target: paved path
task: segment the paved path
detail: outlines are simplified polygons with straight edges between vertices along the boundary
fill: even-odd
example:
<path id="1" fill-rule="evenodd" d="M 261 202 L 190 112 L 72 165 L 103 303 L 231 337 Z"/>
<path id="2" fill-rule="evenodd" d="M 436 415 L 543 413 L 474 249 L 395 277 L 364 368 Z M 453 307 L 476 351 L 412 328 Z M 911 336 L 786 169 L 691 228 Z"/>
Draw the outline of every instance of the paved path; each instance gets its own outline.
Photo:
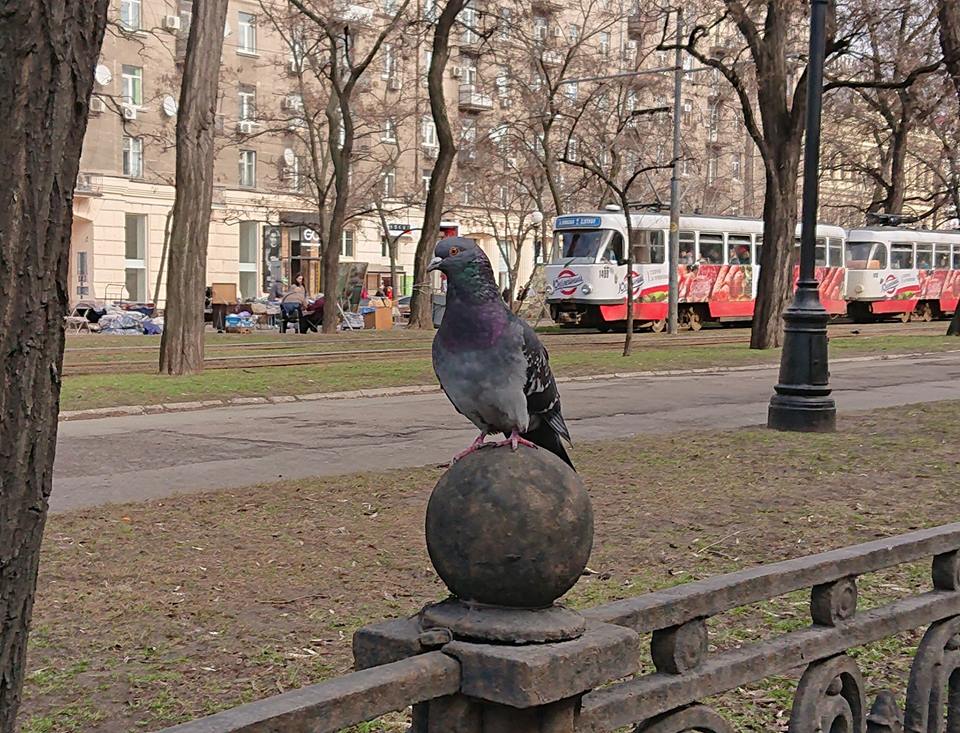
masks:
<path id="1" fill-rule="evenodd" d="M 179 493 L 236 487 L 280 479 L 436 464 L 446 461 L 475 437 L 474 428 L 452 408 L 441 393 L 402 396 L 263 405 L 144 416 L 108 418 L 61 423 L 51 509 L 55 511 L 169 496 Z M 575 440 L 585 441 L 695 428 L 712 429 L 764 423 L 776 368 L 687 376 L 665 376 L 564 383 L 561 387 L 565 415 Z M 832 383 L 839 410 L 847 411 L 946 399 L 960 399 L 960 353 L 916 358 L 833 363 Z"/>

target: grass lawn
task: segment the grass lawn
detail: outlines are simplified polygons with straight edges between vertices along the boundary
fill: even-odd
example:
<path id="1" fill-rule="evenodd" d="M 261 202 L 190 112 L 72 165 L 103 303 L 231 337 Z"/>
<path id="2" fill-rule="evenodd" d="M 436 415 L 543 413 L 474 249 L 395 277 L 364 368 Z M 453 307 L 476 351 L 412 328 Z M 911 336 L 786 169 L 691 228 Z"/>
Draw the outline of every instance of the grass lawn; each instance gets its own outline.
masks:
<path id="1" fill-rule="evenodd" d="M 424 507 L 440 470 L 422 469 L 290 482 L 51 516 L 46 531 L 21 723 L 23 733 L 110 732 L 153 729 L 349 671 L 352 632 L 366 622 L 410 613 L 445 594 L 428 561 L 423 538 Z M 596 517 L 595 547 L 589 565 L 597 573 L 583 577 L 567 598 L 575 606 L 591 605 L 743 567 L 821 551 L 957 519 L 956 478 L 960 464 L 960 402 L 844 415 L 834 435 L 782 434 L 759 429 L 669 435 L 575 446 L 573 457 L 591 493 Z M 711 644 L 721 648 L 808 624 L 806 592 L 731 612 L 711 621 Z M 795 682 L 789 675 L 736 691 L 717 702 L 739 731 L 784 731 Z M 887 685 L 902 695 L 918 630 L 857 651 L 871 690 Z M 929 586 L 927 564 L 864 577 L 861 587 L 861 608 Z M 403 730 L 399 715 L 364 728 L 367 732 Z"/>
<path id="2" fill-rule="evenodd" d="M 112 372 L 64 377 L 60 409 L 71 410 L 122 405 L 151 404 L 237 397 L 300 394 L 419 384 L 434 384 L 435 380 L 429 356 L 399 357 L 384 361 L 362 360 L 306 366 L 217 369 L 196 376 L 172 377 L 149 374 Z M 580 350 L 554 348 L 551 358 L 555 373 L 561 377 L 617 372 L 775 363 L 780 359 L 779 350 L 752 351 L 744 344 L 720 344 L 709 346 L 669 347 L 651 345 L 651 341 L 638 340 L 632 356 L 621 357 L 618 343 L 606 347 L 590 346 Z M 959 349 L 960 340 L 952 337 L 919 335 L 911 336 L 890 335 L 835 339 L 830 343 L 833 357 Z"/>

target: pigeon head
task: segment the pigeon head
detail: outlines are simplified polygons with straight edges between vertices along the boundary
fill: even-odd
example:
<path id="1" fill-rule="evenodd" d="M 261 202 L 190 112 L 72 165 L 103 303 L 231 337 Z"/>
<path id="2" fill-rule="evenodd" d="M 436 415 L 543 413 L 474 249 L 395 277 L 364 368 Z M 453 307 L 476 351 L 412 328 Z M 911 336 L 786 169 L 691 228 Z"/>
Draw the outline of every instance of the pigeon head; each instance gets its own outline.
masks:
<path id="1" fill-rule="evenodd" d="M 500 299 L 491 265 L 486 255 L 473 239 L 456 237 L 442 239 L 436 246 L 434 256 L 428 267 L 428 271 L 438 270 L 447 276 L 448 297 L 452 289 L 455 296 L 473 300 L 483 300 L 489 297 Z"/>

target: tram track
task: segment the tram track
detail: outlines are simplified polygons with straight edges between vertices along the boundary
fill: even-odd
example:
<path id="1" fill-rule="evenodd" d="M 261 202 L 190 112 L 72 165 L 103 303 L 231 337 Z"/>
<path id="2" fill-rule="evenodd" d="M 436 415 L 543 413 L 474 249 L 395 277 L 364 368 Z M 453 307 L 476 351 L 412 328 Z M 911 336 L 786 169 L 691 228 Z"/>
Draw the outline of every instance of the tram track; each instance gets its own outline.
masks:
<path id="1" fill-rule="evenodd" d="M 388 337 L 363 340 L 356 349 L 316 350 L 277 354 L 281 350 L 303 348 L 303 343 L 278 342 L 226 345 L 234 348 L 245 347 L 247 351 L 265 351 L 269 353 L 217 354 L 204 359 L 204 369 L 257 369 L 267 367 L 311 366 L 363 360 L 376 361 L 389 361 L 401 358 L 421 358 L 431 353 L 430 340 L 423 339 L 424 345 L 393 348 L 388 346 L 420 339 Z M 635 334 L 636 347 L 652 346 L 669 349 L 749 343 L 749 332 L 746 328 L 733 332 L 712 329 L 704 333 L 684 334 L 677 338 L 668 338 L 660 334 Z M 552 354 L 598 347 L 619 346 L 623 340 L 623 333 L 573 333 L 569 334 L 541 334 L 541 338 Z M 943 332 L 940 322 L 922 325 L 886 327 L 892 324 L 836 324 L 829 327 L 831 338 L 853 338 L 890 333 L 897 335 L 933 335 Z M 118 372 L 133 373 L 151 373 L 156 371 L 157 359 L 153 358 L 72 363 L 66 360 L 63 370 L 65 376 Z M 131 347 L 145 350 L 145 355 L 157 353 L 158 347 Z M 223 346 L 218 345 L 210 350 L 219 351 Z M 93 350 L 81 348 L 72 353 Z"/>

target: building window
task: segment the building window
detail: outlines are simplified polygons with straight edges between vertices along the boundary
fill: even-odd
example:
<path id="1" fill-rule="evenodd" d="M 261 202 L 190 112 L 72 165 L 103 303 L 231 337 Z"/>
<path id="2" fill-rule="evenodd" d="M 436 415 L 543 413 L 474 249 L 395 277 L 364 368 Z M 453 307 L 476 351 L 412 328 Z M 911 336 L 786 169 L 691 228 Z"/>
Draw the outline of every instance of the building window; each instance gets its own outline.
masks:
<path id="1" fill-rule="evenodd" d="M 396 197 L 396 170 L 393 168 L 387 168 L 383 174 L 383 196 L 388 199 Z"/>
<path id="2" fill-rule="evenodd" d="M 429 193 L 429 189 L 432 176 L 432 170 L 424 170 L 421 175 L 421 180 L 422 184 L 423 192 L 425 196 Z"/>
<path id="3" fill-rule="evenodd" d="M 463 205 L 468 206 L 472 204 L 473 196 L 473 182 L 465 182 L 463 185 L 462 197 L 462 201 Z"/>
<path id="4" fill-rule="evenodd" d="M 504 66 L 496 78 L 495 83 L 498 95 L 500 99 L 501 107 L 505 108 L 510 106 L 510 83 L 509 68 Z"/>
<path id="5" fill-rule="evenodd" d="M 142 26 L 141 11 L 141 0 L 121 0 L 120 7 L 120 22 L 124 30 L 131 31 L 136 31 L 141 30 Z"/>
<path id="6" fill-rule="evenodd" d="M 708 140 L 711 142 L 716 142 L 718 138 L 719 125 L 720 119 L 720 112 L 718 104 L 711 104 L 708 113 Z"/>
<path id="7" fill-rule="evenodd" d="M 569 41 L 574 44 L 578 42 L 580 38 L 580 29 L 579 25 L 575 24 L 571 24 L 569 28 L 568 35 Z"/>
<path id="8" fill-rule="evenodd" d="M 436 20 L 439 14 L 437 0 L 424 0 L 423 11 L 423 15 L 424 19 L 431 22 Z"/>
<path id="9" fill-rule="evenodd" d="M 239 156 L 239 185 L 243 187 L 252 188 L 256 186 L 256 152 L 252 150 L 241 150 Z"/>
<path id="10" fill-rule="evenodd" d="M 256 114 L 256 88 L 249 85 L 240 85 L 239 90 L 239 119 L 247 121 L 255 119 Z"/>
<path id="11" fill-rule="evenodd" d="M 577 162 L 578 158 L 578 141 L 574 138 L 570 138 L 567 143 L 566 156 L 569 161 L 573 162 Z"/>
<path id="12" fill-rule="evenodd" d="M 468 56 L 461 56 L 460 63 L 463 83 L 464 85 L 475 86 L 478 80 L 477 65 L 477 61 L 476 57 L 467 55 Z"/>
<path id="13" fill-rule="evenodd" d="M 467 147 L 473 146 L 476 142 L 477 138 L 477 120 L 474 118 L 464 118 L 461 122 L 461 143 Z"/>
<path id="14" fill-rule="evenodd" d="M 383 79 L 391 79 L 396 75 L 397 67 L 397 60 L 395 51 L 392 44 L 383 44 L 383 66 L 381 75 Z"/>
<path id="15" fill-rule="evenodd" d="M 733 180 L 740 181 L 742 178 L 743 155 L 739 153 L 734 153 L 731 164 L 731 175 Z"/>
<path id="16" fill-rule="evenodd" d="M 499 196 L 500 208 L 505 211 L 509 205 L 509 187 L 501 185 L 499 188 Z"/>
<path id="17" fill-rule="evenodd" d="M 147 278 L 146 265 L 146 251 L 147 219 L 146 215 L 134 214 L 125 214 L 125 284 L 129 299 L 136 302 L 145 302 L 147 298 L 146 291 Z"/>
<path id="18" fill-rule="evenodd" d="M 610 32 L 606 31 L 601 31 L 598 35 L 600 54 L 605 57 L 609 55 L 610 45 Z"/>
<path id="19" fill-rule="evenodd" d="M 680 171 L 682 176 L 686 177 L 690 175 L 690 171 L 689 160 L 687 157 L 682 157 L 680 161 Z"/>
<path id="20" fill-rule="evenodd" d="M 421 84 L 424 88 L 428 87 L 428 76 L 430 67 L 432 60 L 432 51 L 429 50 L 424 51 L 423 70 L 423 75 L 421 80 Z"/>
<path id="21" fill-rule="evenodd" d="M 132 178 L 143 178 L 143 138 L 124 136 L 122 148 L 122 165 L 123 175 Z"/>
<path id="22" fill-rule="evenodd" d="M 507 40 L 511 37 L 512 29 L 512 12 L 510 8 L 506 7 L 500 7 L 499 11 L 498 30 L 498 35 L 501 40 Z"/>
<path id="23" fill-rule="evenodd" d="M 290 190 L 299 191 L 302 185 L 300 169 L 300 156 L 293 156 L 291 164 L 283 163 L 283 178 Z"/>
<path id="24" fill-rule="evenodd" d="M 122 86 L 121 93 L 123 103 L 132 106 L 141 106 L 143 97 L 142 79 L 143 73 L 142 67 L 122 65 Z"/>
<path id="25" fill-rule="evenodd" d="M 463 44 L 476 44 L 479 40 L 479 36 L 476 32 L 478 14 L 471 0 L 467 0 L 460 14 L 460 20 L 465 28 L 462 37 Z"/>
<path id="26" fill-rule="evenodd" d="M 251 300 L 259 296 L 257 284 L 257 264 L 258 234 L 259 224 L 255 221 L 241 221 L 239 228 L 239 290 L 244 301 Z"/>
<path id="27" fill-rule="evenodd" d="M 542 15 L 534 15 L 533 20 L 533 36 L 535 41 L 542 42 L 547 39 L 549 27 L 549 22 L 547 17 Z"/>
<path id="28" fill-rule="evenodd" d="M 437 147 L 437 135 L 435 123 L 431 116 L 424 116 L 421 121 L 421 139 L 422 147 L 427 148 L 433 148 Z"/>
<path id="29" fill-rule="evenodd" d="M 239 31 L 238 46 L 237 50 L 241 53 L 253 54 L 257 53 L 256 25 L 256 16 L 242 11 L 238 13 L 238 27 Z"/>
<path id="30" fill-rule="evenodd" d="M 397 0 L 383 0 L 383 7 L 384 13 L 389 14 L 393 14 L 397 7 Z"/>
<path id="31" fill-rule="evenodd" d="M 708 185 L 712 184 L 716 181 L 718 162 L 716 155 L 711 155 L 707 161 L 706 182 Z"/>
<path id="32" fill-rule="evenodd" d="M 692 125 L 693 121 L 693 104 L 689 101 L 684 101 L 682 104 L 682 108 L 681 119 L 684 125 Z"/>
<path id="33" fill-rule="evenodd" d="M 354 247 L 354 231 L 349 229 L 342 230 L 341 245 L 341 256 L 353 257 L 355 252 Z"/>
<path id="34" fill-rule="evenodd" d="M 574 102 L 578 99 L 578 83 L 575 81 L 564 83 L 562 90 L 567 99 Z"/>
<path id="35" fill-rule="evenodd" d="M 381 138 L 382 142 L 395 143 L 397 139 L 396 121 L 393 118 L 389 117 L 384 119 L 382 126 Z"/>

